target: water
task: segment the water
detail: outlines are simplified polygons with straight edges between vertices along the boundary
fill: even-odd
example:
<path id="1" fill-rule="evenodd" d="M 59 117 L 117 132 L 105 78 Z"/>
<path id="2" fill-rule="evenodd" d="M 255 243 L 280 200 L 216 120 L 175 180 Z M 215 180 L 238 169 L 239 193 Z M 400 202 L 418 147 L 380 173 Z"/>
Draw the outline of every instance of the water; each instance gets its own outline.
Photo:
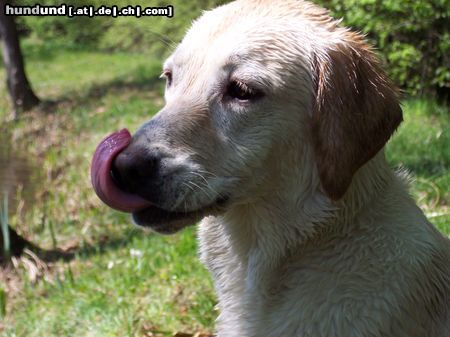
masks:
<path id="1" fill-rule="evenodd" d="M 8 207 L 9 213 L 19 211 L 23 211 L 32 206 L 35 199 L 36 192 L 40 179 L 40 170 L 36 158 L 19 150 L 15 149 L 8 134 L 2 134 L 0 137 L 0 201 L 3 201 L 7 196 L 8 200 Z"/>

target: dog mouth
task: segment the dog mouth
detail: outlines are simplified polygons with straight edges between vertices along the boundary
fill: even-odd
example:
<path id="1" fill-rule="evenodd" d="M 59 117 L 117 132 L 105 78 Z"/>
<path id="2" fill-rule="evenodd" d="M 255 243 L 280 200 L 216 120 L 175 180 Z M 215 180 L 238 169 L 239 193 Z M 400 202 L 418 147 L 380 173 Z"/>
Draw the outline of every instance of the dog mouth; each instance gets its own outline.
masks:
<path id="1" fill-rule="evenodd" d="M 228 201 L 228 197 L 221 197 L 211 204 L 194 211 L 182 212 L 165 210 L 138 195 L 129 193 L 124 191 L 118 187 L 113 176 L 112 167 L 115 157 L 130 144 L 132 136 L 127 129 L 123 129 L 104 138 L 99 144 L 94 154 L 92 161 L 90 170 L 92 186 L 100 199 L 107 205 L 112 208 L 123 212 L 132 213 L 135 223 L 140 226 L 146 227 L 150 227 L 158 232 L 168 234 L 173 233 L 189 225 L 195 224 L 205 216 L 214 214 L 222 210 Z"/>
<path id="2" fill-rule="evenodd" d="M 217 214 L 224 210 L 224 208 L 228 201 L 228 198 L 220 198 L 210 205 L 194 211 L 184 212 L 178 212 L 168 211 L 155 206 L 151 206 L 144 209 L 133 212 L 133 219 L 136 224 L 143 227 L 149 227 L 162 234 L 171 234 L 177 232 L 183 228 L 196 223 L 206 216 Z"/>

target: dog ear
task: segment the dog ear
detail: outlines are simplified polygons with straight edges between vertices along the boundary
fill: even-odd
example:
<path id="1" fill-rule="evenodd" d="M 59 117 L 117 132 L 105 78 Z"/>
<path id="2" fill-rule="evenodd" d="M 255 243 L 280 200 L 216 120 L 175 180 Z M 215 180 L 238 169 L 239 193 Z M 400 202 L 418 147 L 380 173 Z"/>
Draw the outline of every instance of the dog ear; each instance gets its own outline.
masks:
<path id="1" fill-rule="evenodd" d="M 371 50 L 357 34 L 348 33 L 348 39 L 321 53 L 316 54 L 314 67 L 316 90 L 312 119 L 313 143 L 319 175 L 323 189 L 331 199 L 337 200 L 342 197 L 350 185 L 353 175 L 359 168 L 380 151 L 402 120 L 402 114 L 396 91 L 379 65 L 377 58 Z"/>

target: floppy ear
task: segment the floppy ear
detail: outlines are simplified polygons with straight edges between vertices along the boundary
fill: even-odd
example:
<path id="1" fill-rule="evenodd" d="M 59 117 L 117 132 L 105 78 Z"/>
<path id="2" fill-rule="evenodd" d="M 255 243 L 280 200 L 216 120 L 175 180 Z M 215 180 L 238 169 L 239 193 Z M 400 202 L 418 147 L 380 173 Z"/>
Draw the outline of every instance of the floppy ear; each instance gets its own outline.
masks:
<path id="1" fill-rule="evenodd" d="M 357 34 L 348 33 L 349 38 L 327 50 L 315 55 L 315 82 L 317 87 L 312 119 L 313 143 L 319 175 L 323 189 L 331 199 L 337 200 L 343 196 L 351 182 L 353 175 L 359 168 L 380 151 L 402 120 L 402 113 L 398 100 L 396 91 L 380 67 L 374 54 Z"/>

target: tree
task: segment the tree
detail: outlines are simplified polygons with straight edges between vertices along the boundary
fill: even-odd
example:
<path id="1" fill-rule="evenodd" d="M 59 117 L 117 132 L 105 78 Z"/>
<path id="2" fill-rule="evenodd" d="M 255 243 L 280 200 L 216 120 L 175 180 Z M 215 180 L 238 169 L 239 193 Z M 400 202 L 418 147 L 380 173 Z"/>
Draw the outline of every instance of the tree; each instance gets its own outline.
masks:
<path id="1" fill-rule="evenodd" d="M 34 93 L 27 78 L 24 67 L 24 63 L 19 41 L 18 34 L 14 18 L 14 16 L 9 15 L 5 15 L 5 10 L 6 0 L 0 0 L 0 37 L 2 40 L 2 51 L 4 63 L 7 74 L 7 87 L 12 100 L 14 111 L 14 118 L 20 111 L 25 111 L 39 104 L 39 99 Z"/>

